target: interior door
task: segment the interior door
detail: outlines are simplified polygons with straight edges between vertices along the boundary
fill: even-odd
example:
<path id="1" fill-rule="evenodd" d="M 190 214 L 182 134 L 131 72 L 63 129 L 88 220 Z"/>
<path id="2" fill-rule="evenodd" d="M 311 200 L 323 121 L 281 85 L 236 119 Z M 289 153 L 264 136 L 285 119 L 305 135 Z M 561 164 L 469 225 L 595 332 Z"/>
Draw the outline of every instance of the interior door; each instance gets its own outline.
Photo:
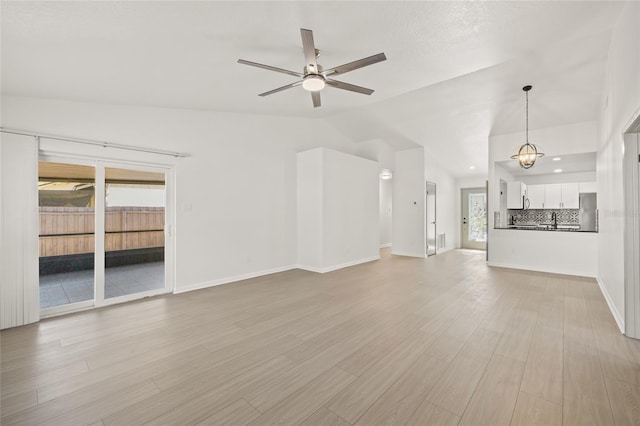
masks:
<path id="1" fill-rule="evenodd" d="M 428 256 L 435 255 L 437 250 L 436 205 L 436 184 L 431 182 L 426 182 L 426 237 L 427 249 L 426 253 Z"/>
<path id="2" fill-rule="evenodd" d="M 486 188 L 466 188 L 462 190 L 462 201 L 461 199 L 462 211 L 461 222 L 462 248 L 486 250 L 487 234 L 487 195 Z"/>

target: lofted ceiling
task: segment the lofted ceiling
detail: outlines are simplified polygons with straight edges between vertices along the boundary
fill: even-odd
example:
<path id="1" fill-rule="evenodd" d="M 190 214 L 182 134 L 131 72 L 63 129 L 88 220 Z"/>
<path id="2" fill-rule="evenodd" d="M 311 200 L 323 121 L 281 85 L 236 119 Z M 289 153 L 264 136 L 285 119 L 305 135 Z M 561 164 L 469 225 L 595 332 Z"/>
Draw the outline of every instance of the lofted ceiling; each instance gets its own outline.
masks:
<path id="1" fill-rule="evenodd" d="M 325 120 L 357 143 L 379 138 L 398 150 L 421 145 L 455 176 L 487 175 L 488 135 L 524 130 L 524 84 L 530 84 L 530 129 L 597 119 L 611 30 L 623 7 L 621 2 L 397 2 L 393 1 L 325 2 L 205 2 L 55 2 L 2 1 L 2 94 L 118 104 L 213 110 L 313 118 Z M 256 94 L 293 82 L 296 78 L 238 64 L 240 58 L 301 72 L 303 60 L 299 28 L 313 29 L 320 62 L 326 69 L 384 51 L 388 60 L 336 78 L 376 90 L 369 96 L 327 88 L 322 93 L 322 107 L 313 109 L 309 94 L 300 87 L 262 98 Z"/>

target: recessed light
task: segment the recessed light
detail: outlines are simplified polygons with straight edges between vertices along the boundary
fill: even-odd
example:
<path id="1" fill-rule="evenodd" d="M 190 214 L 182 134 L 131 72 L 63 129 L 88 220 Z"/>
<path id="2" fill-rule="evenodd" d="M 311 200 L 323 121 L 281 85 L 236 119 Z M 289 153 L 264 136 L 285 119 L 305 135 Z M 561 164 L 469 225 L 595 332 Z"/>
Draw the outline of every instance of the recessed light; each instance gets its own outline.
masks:
<path id="1" fill-rule="evenodd" d="M 561 157 L 555 157 L 551 160 L 556 161 L 560 161 L 561 159 Z"/>
<path id="2" fill-rule="evenodd" d="M 564 170 L 560 169 L 556 169 L 555 168 L 554 173 L 560 173 Z"/>
<path id="3" fill-rule="evenodd" d="M 474 170 L 475 168 L 475 166 L 470 166 L 469 168 L 470 170 Z"/>

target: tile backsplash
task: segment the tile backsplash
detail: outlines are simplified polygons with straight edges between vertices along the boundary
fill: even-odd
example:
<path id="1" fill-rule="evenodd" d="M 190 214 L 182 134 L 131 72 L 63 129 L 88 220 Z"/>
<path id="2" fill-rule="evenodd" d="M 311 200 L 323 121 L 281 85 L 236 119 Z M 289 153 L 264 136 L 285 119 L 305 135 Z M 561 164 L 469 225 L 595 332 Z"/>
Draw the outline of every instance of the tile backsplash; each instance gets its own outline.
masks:
<path id="1" fill-rule="evenodd" d="M 564 224 L 579 225 L 579 209 L 530 209 L 526 210 L 507 210 L 507 224 L 512 224 L 512 216 L 513 218 L 513 224 L 548 223 L 552 222 L 552 214 L 555 212 L 557 216 L 557 222 L 560 224 Z"/>

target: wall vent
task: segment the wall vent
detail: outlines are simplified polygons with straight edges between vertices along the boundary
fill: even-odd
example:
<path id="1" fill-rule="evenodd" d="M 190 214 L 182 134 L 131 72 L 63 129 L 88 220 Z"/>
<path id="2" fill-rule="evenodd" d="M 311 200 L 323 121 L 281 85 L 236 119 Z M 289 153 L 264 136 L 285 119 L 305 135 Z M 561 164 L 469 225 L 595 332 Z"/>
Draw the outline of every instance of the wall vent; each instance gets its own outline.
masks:
<path id="1" fill-rule="evenodd" d="M 440 233 L 438 234 L 437 247 L 440 248 L 444 248 L 446 245 L 446 237 L 445 233 Z"/>

